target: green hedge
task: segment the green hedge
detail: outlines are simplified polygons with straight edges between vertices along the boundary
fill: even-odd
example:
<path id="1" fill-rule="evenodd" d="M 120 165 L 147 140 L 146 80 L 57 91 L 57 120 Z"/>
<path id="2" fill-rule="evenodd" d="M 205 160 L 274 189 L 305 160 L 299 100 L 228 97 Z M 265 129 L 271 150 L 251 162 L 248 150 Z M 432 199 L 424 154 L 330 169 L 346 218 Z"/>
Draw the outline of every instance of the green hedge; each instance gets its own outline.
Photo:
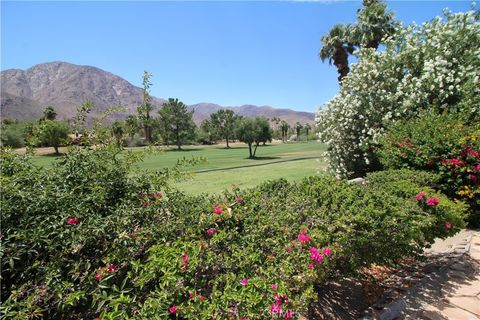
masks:
<path id="1" fill-rule="evenodd" d="M 2 319 L 28 318 L 89 319 L 155 319 L 180 318 L 199 319 L 247 317 L 253 319 L 278 316 L 288 319 L 307 314 L 309 303 L 315 298 L 314 284 L 348 275 L 355 275 L 361 267 L 376 264 L 392 265 L 400 258 L 417 254 L 437 236 L 451 235 L 463 226 L 464 208 L 428 187 L 429 180 L 412 182 L 408 175 L 402 179 L 409 190 L 399 194 L 390 180 L 379 176 L 370 176 L 372 183 L 365 187 L 348 184 L 328 176 L 312 177 L 295 184 L 284 180 L 272 181 L 250 190 L 235 190 L 219 195 L 189 196 L 169 187 L 168 181 L 180 175 L 180 167 L 163 172 L 130 174 L 134 162 L 140 159 L 136 153 L 119 155 L 120 150 L 110 146 L 95 150 L 73 149 L 50 169 L 34 167 L 26 157 L 16 155 L 10 151 L 2 151 L 1 201 L 2 235 L 1 273 L 2 277 Z M 415 199 L 418 190 L 440 200 L 438 206 L 429 206 Z"/>

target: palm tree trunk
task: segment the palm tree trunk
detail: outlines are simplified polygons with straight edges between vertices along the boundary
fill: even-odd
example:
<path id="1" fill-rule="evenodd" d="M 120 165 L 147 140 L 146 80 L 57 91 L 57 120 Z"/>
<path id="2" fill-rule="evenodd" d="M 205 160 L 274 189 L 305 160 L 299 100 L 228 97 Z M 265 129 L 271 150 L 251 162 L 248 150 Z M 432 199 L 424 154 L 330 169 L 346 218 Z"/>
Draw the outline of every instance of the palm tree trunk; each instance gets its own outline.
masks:
<path id="1" fill-rule="evenodd" d="M 349 71 L 348 62 L 348 54 L 345 48 L 341 47 L 337 47 L 333 56 L 334 65 L 337 67 L 337 71 L 339 74 L 338 80 L 340 84 L 344 77 L 348 75 Z"/>

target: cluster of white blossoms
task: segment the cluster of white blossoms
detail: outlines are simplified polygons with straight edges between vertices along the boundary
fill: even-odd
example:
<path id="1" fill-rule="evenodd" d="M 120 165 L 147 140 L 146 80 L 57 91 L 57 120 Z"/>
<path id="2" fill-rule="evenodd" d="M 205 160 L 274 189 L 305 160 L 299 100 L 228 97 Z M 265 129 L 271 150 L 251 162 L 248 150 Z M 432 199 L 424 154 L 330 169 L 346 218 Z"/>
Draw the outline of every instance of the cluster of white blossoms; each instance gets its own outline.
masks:
<path id="1" fill-rule="evenodd" d="M 329 101 L 316 113 L 316 123 L 319 129 L 319 138 L 329 144 L 328 156 L 331 170 L 337 177 L 348 178 L 362 175 L 378 166 L 378 161 L 375 154 L 378 139 L 384 132 L 389 122 L 414 117 L 420 110 L 434 110 L 440 112 L 444 110 L 465 112 L 476 118 L 480 113 L 480 24 L 474 10 L 463 13 L 453 14 L 445 11 L 445 18 L 438 17 L 431 21 L 420 26 L 414 25 L 406 27 L 400 26 L 395 35 L 385 40 L 385 50 L 361 49 L 357 51 L 358 63 L 353 65 L 349 74 L 343 81 L 339 94 Z"/>

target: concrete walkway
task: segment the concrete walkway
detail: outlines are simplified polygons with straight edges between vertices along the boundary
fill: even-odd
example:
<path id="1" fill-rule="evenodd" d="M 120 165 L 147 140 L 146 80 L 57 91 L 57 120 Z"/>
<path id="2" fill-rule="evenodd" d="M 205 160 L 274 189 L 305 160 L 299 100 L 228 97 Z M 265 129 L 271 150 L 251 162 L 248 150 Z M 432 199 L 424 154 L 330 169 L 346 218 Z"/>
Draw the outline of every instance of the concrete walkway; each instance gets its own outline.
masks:
<path id="1" fill-rule="evenodd" d="M 428 275 L 417 288 L 412 288 L 404 299 L 406 308 L 399 319 L 448 320 L 480 320 L 480 231 L 463 230 L 455 236 L 444 240 L 437 240 L 431 249 L 426 250 L 427 255 L 440 256 L 442 262 L 438 263 L 438 270 Z"/>

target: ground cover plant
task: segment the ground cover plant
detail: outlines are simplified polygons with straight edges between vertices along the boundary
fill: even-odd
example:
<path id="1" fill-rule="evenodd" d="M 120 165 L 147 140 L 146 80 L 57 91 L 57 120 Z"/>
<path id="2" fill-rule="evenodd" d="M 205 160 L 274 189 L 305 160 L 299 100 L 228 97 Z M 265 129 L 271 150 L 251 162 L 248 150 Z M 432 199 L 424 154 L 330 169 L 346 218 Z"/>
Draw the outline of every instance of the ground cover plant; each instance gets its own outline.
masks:
<path id="1" fill-rule="evenodd" d="M 367 186 L 350 185 L 329 176 L 310 177 L 296 183 L 280 180 L 268 182 L 249 190 L 234 189 L 221 195 L 189 196 L 173 188 L 169 182 L 182 175 L 181 167 L 194 161 L 159 171 L 137 171 L 136 175 L 128 174 L 143 154 L 135 152 L 120 155 L 122 150 L 115 143 L 94 149 L 74 147 L 51 167 L 37 167 L 27 157 L 2 149 L 1 187 L 2 249 L 1 264 L 2 274 L 2 318 L 114 319 L 221 318 L 276 318 L 291 319 L 308 314 L 310 301 L 315 298 L 314 284 L 348 275 L 355 275 L 360 268 L 371 264 L 392 265 L 400 258 L 417 254 L 437 236 L 444 237 L 463 227 L 464 206 L 449 200 L 423 182 L 411 179 L 411 173 L 399 179 L 377 177 Z M 406 185 L 402 194 L 395 192 L 397 182 Z"/>

